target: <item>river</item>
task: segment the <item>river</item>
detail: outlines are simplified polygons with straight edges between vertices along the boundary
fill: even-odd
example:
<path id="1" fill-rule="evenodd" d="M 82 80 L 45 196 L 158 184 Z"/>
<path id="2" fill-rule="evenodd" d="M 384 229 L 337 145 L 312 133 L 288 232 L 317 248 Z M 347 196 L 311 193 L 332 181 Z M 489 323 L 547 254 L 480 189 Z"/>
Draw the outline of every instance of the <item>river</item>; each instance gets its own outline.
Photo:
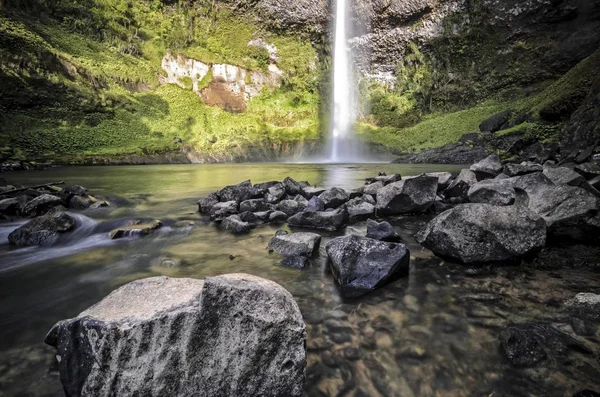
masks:
<path id="1" fill-rule="evenodd" d="M 237 236 L 221 231 L 197 213 L 197 200 L 221 188 L 250 178 L 254 183 L 283 179 L 287 176 L 323 187 L 355 188 L 379 171 L 412 175 L 430 171 L 459 171 L 459 166 L 383 164 L 362 165 L 296 164 L 229 164 L 225 165 L 173 165 L 101 167 L 69 167 L 1 175 L 10 182 L 28 185 L 58 181 L 85 186 L 91 194 L 107 197 L 112 207 L 82 212 L 80 234 L 53 248 L 15 248 L 8 245 L 7 234 L 24 222 L 0 223 L 0 396 L 62 396 L 59 379 L 53 367 L 54 352 L 42 343 L 46 333 L 56 321 L 73 317 L 120 286 L 136 279 L 159 275 L 200 278 L 228 273 L 249 273 L 275 281 L 291 292 L 304 315 L 308 333 L 307 396 L 382 396 L 569 395 L 578 390 L 599 387 L 598 361 L 586 354 L 575 355 L 572 367 L 563 365 L 526 371 L 516 370 L 505 362 L 499 349 L 498 334 L 510 323 L 526 321 L 548 321 L 564 326 L 565 318 L 558 306 L 578 292 L 597 291 L 600 273 L 582 269 L 539 270 L 533 265 L 472 270 L 440 260 L 416 243 L 412 237 L 433 215 L 398 217 L 392 220 L 412 253 L 410 275 L 356 301 L 343 301 L 327 269 L 324 245 L 333 237 L 345 234 L 365 234 L 365 222 L 349 226 L 344 233 L 324 233 L 319 256 L 303 271 L 278 266 L 279 258 L 265 249 L 271 236 L 287 225 L 258 227 L 247 235 Z M 108 236 L 109 229 L 134 219 L 163 221 L 165 228 L 147 237 L 111 241 Z M 169 227 L 180 220 L 196 222 L 193 227 L 178 229 Z"/>

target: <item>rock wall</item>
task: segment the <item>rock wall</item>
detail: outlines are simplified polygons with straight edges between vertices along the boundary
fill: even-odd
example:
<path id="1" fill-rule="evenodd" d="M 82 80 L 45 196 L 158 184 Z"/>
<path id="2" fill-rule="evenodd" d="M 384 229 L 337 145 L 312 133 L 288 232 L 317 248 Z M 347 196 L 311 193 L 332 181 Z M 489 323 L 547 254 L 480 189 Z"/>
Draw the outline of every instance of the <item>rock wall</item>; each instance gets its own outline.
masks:
<path id="1" fill-rule="evenodd" d="M 198 94 L 206 104 L 219 107 L 230 112 L 242 112 L 246 110 L 247 102 L 252 98 L 260 94 L 265 88 L 272 89 L 279 87 L 283 73 L 274 63 L 269 64 L 267 72 L 255 71 L 250 71 L 235 65 L 225 64 L 209 64 L 181 55 L 174 55 L 169 53 L 163 57 L 162 66 L 167 75 L 162 77 L 161 82 L 167 84 L 176 84 L 183 88 L 188 89 L 191 81 L 191 89 Z"/>

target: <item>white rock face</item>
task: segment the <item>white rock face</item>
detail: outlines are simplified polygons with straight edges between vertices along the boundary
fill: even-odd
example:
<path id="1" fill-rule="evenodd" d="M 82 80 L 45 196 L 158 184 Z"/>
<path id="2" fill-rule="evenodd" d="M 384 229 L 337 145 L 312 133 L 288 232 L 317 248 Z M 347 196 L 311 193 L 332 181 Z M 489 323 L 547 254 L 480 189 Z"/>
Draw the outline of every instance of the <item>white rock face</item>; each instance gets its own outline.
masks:
<path id="1" fill-rule="evenodd" d="M 57 323 L 46 337 L 46 343 L 56 347 L 60 374 L 66 396 L 121 396 L 300 396 L 303 390 L 306 359 L 305 346 L 305 326 L 298 307 L 289 292 L 274 282 L 244 274 L 231 274 L 198 280 L 157 277 L 135 281 L 120 288 L 75 318 Z"/>

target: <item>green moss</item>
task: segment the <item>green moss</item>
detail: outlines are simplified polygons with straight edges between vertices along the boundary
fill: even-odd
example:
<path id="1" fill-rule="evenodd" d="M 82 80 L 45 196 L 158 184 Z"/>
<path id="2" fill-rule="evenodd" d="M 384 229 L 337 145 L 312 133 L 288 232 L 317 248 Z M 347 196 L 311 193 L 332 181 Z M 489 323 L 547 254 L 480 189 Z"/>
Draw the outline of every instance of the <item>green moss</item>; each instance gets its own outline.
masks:
<path id="1" fill-rule="evenodd" d="M 179 78 L 178 81 L 183 87 L 183 88 L 188 90 L 192 90 L 193 86 L 193 82 L 191 78 L 189 77 L 181 77 L 183 78 Z"/>

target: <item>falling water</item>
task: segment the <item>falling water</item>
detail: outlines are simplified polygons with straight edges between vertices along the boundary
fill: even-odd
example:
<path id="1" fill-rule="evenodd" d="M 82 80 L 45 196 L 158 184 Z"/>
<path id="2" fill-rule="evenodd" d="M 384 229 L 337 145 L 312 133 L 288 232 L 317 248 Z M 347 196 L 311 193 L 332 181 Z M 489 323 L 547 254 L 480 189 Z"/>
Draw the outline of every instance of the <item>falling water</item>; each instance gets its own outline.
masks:
<path id="1" fill-rule="evenodd" d="M 348 45 L 348 17 L 347 0 L 336 0 L 335 32 L 333 62 L 333 94 L 332 119 L 326 157 L 328 162 L 338 163 L 343 162 L 361 162 L 361 144 L 354 134 L 353 128 L 356 117 L 355 87 L 352 70 L 352 60 Z"/>

